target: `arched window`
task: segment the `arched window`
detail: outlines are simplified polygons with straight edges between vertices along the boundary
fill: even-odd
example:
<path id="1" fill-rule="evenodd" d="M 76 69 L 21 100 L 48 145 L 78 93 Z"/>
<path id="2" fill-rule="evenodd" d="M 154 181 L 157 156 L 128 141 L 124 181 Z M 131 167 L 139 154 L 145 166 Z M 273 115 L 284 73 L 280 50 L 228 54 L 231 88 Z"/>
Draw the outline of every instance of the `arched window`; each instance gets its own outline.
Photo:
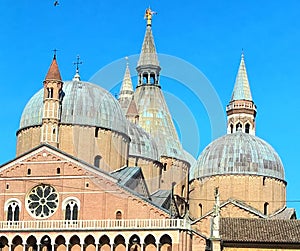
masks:
<path id="1" fill-rule="evenodd" d="M 53 88 L 47 88 L 48 93 L 47 97 L 49 98 L 53 98 Z"/>
<path id="2" fill-rule="evenodd" d="M 65 220 L 78 220 L 79 204 L 79 200 L 76 198 L 67 198 L 63 203 L 63 208 L 65 212 Z"/>
<path id="3" fill-rule="evenodd" d="M 264 175 L 263 180 L 263 186 L 267 185 L 266 184 L 266 177 Z"/>
<path id="4" fill-rule="evenodd" d="M 185 195 L 185 187 L 186 186 L 182 185 L 181 193 L 181 197 L 184 197 Z"/>
<path id="5" fill-rule="evenodd" d="M 147 84 L 148 82 L 148 74 L 143 74 L 143 84 Z"/>
<path id="6" fill-rule="evenodd" d="M 233 124 L 230 124 L 230 133 L 233 133 L 233 126 L 234 128 Z"/>
<path id="7" fill-rule="evenodd" d="M 16 200 L 11 200 L 7 202 L 5 206 L 5 210 L 7 213 L 7 221 L 19 221 L 20 207 L 20 202 Z"/>
<path id="8" fill-rule="evenodd" d="M 96 155 L 98 156 L 95 156 L 94 161 L 94 166 L 100 168 L 100 162 L 102 157 L 100 155 Z"/>
<path id="9" fill-rule="evenodd" d="M 96 127 L 95 130 L 95 137 L 98 138 L 99 136 L 99 132 L 100 128 L 98 127 Z"/>
<path id="10" fill-rule="evenodd" d="M 245 133 L 250 133 L 250 125 L 248 122 L 245 126 Z"/>
<path id="11" fill-rule="evenodd" d="M 116 218 L 117 220 L 121 220 L 122 218 L 122 212 L 121 211 L 117 211 L 116 214 Z"/>
<path id="12" fill-rule="evenodd" d="M 155 74 L 150 74 L 150 82 L 151 84 L 155 84 Z"/>
<path id="13" fill-rule="evenodd" d="M 269 204 L 270 203 L 266 202 L 264 204 L 264 215 L 268 215 L 268 210 Z"/>
<path id="14" fill-rule="evenodd" d="M 76 203 L 77 202 L 71 201 L 67 204 L 65 212 L 65 220 L 77 220 L 78 218 L 78 207 Z"/>
<path id="15" fill-rule="evenodd" d="M 201 203 L 199 205 L 199 217 L 202 217 L 203 213 L 203 207 Z"/>
<path id="16" fill-rule="evenodd" d="M 241 123 L 237 123 L 236 126 L 236 131 L 239 131 L 239 128 L 242 129 L 242 127 Z"/>

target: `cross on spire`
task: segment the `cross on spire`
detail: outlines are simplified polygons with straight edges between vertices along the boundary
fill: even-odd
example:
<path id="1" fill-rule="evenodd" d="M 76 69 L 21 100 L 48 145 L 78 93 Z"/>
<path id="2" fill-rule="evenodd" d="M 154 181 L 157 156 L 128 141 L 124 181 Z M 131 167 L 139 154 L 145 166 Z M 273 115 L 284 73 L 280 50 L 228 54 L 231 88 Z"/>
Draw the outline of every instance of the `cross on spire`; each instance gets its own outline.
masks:
<path id="1" fill-rule="evenodd" d="M 74 77 L 73 78 L 74 81 L 80 81 L 79 69 L 79 65 L 83 63 L 84 62 L 80 61 L 80 57 L 81 56 L 77 55 L 77 59 L 76 62 L 73 62 L 73 65 L 76 65 L 76 72 Z"/>
<path id="2" fill-rule="evenodd" d="M 72 64 L 76 65 L 76 72 L 79 72 L 79 65 L 84 63 L 81 61 L 80 62 L 80 57 L 81 56 L 77 55 L 77 61 Z"/>
<path id="3" fill-rule="evenodd" d="M 58 50 L 57 49 L 53 49 L 54 54 L 53 58 L 56 59 L 56 55 Z"/>

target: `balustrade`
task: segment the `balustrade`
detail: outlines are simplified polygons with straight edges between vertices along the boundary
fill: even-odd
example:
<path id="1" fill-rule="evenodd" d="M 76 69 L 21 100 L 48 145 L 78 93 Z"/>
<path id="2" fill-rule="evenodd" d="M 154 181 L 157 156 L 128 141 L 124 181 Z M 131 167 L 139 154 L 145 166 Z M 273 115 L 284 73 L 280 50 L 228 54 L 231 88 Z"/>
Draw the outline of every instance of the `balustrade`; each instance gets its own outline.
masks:
<path id="1" fill-rule="evenodd" d="M 129 229 L 189 229 L 190 227 L 188 223 L 185 219 L 130 219 L 118 220 L 108 219 L 106 220 L 75 220 L 77 221 L 69 220 L 46 220 L 24 221 L 0 221 L 0 232 L 9 230 L 14 231 L 18 231 L 22 230 L 26 231 L 31 230 L 42 230 L 53 231 L 64 230 L 68 229 L 87 230 L 106 230 Z"/>

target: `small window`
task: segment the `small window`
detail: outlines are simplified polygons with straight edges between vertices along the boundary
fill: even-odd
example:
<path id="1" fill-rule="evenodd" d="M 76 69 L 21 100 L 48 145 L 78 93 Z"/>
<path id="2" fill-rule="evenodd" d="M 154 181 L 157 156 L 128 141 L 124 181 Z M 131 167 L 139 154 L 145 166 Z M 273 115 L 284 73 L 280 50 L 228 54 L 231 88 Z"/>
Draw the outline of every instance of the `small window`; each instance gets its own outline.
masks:
<path id="1" fill-rule="evenodd" d="M 238 131 L 242 129 L 242 127 L 241 123 L 238 123 L 236 126 L 236 131 Z"/>
<path id="2" fill-rule="evenodd" d="M 10 187 L 8 183 L 6 185 L 6 190 L 9 190 L 9 186 Z"/>
<path id="3" fill-rule="evenodd" d="M 268 210 L 269 204 L 270 203 L 266 202 L 264 204 L 264 215 L 268 215 Z"/>
<path id="4" fill-rule="evenodd" d="M 245 126 L 245 133 L 249 133 L 248 134 L 250 133 L 250 125 L 248 122 Z"/>
<path id="5" fill-rule="evenodd" d="M 203 207 L 201 203 L 199 205 L 199 217 L 202 217 L 203 213 Z"/>
<path id="6" fill-rule="evenodd" d="M 87 181 L 85 185 L 86 187 L 87 189 L 89 187 L 89 183 Z"/>
<path id="7" fill-rule="evenodd" d="M 100 155 L 96 155 L 98 156 L 95 156 L 94 161 L 94 166 L 98 168 L 100 168 L 100 164 L 101 160 L 102 157 Z"/>
<path id="8" fill-rule="evenodd" d="M 98 138 L 99 134 L 99 128 L 97 126 L 95 129 L 95 137 Z"/>
<path id="9" fill-rule="evenodd" d="M 60 174 L 61 172 L 61 170 L 58 166 L 57 170 L 57 174 Z"/>
<path id="10" fill-rule="evenodd" d="M 266 184 L 266 177 L 264 175 L 263 180 L 263 186 L 267 185 Z"/>
<path id="11" fill-rule="evenodd" d="M 181 197 L 185 197 L 185 186 L 183 184 L 181 191 Z"/>
<path id="12" fill-rule="evenodd" d="M 167 167 L 167 163 L 164 163 L 163 166 L 163 170 L 166 171 Z"/>
<path id="13" fill-rule="evenodd" d="M 27 175 L 31 175 L 31 169 L 29 169 L 31 168 L 27 169 Z"/>
<path id="14" fill-rule="evenodd" d="M 233 133 L 233 126 L 234 128 L 233 124 L 230 124 L 230 132 Z"/>
<path id="15" fill-rule="evenodd" d="M 53 98 L 53 88 L 47 88 L 48 93 L 47 97 L 49 98 Z"/>
<path id="16" fill-rule="evenodd" d="M 116 214 L 116 218 L 117 220 L 121 220 L 122 218 L 122 212 L 121 211 L 117 211 Z"/>

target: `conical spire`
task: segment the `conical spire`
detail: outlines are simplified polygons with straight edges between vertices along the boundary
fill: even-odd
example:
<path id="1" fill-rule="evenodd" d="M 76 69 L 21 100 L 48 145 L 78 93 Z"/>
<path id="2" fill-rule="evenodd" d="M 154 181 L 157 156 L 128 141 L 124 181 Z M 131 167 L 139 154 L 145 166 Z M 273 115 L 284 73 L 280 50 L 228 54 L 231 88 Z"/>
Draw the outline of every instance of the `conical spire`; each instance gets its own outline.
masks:
<path id="1" fill-rule="evenodd" d="M 45 80 L 62 80 L 59 69 L 56 59 L 56 54 L 54 54 L 52 62 L 50 66 L 47 74 L 45 78 Z"/>
<path id="2" fill-rule="evenodd" d="M 138 124 L 139 120 L 139 115 L 136 103 L 133 97 L 132 98 L 128 107 L 126 114 L 126 118 L 130 121 L 135 124 Z"/>
<path id="3" fill-rule="evenodd" d="M 247 100 L 252 101 L 252 97 L 246 69 L 244 58 L 244 53 L 242 53 L 241 58 L 240 64 L 236 78 L 234 89 L 232 95 L 231 101 L 238 100 Z"/>
<path id="4" fill-rule="evenodd" d="M 252 97 L 244 60 L 244 55 L 242 52 L 241 59 L 239 69 L 237 74 L 235 83 L 231 99 L 229 103 L 226 108 L 227 118 L 227 133 L 234 133 L 238 131 L 241 131 L 245 133 L 249 133 L 255 136 L 255 128 L 256 106 L 252 99 Z"/>
<path id="5" fill-rule="evenodd" d="M 131 98 L 134 92 L 133 90 L 133 86 L 131 78 L 130 70 L 129 69 L 129 65 L 128 61 L 127 61 L 126 66 L 126 68 L 122 83 L 119 95 L 119 99 Z M 126 59 L 126 60 L 128 60 L 127 56 Z"/>
<path id="6" fill-rule="evenodd" d="M 146 11 L 145 17 L 147 20 L 147 26 L 145 35 L 139 60 L 137 66 L 137 67 L 146 65 L 150 65 L 159 66 L 159 63 L 157 55 L 153 36 L 151 27 L 152 15 L 155 14 L 149 7 Z"/>
<path id="7" fill-rule="evenodd" d="M 133 97 L 134 92 L 131 77 L 129 67 L 128 58 L 126 57 L 127 62 L 126 64 L 126 68 L 122 83 L 120 91 L 118 100 L 122 109 L 124 112 L 125 115 L 127 112 L 127 110 Z"/>

